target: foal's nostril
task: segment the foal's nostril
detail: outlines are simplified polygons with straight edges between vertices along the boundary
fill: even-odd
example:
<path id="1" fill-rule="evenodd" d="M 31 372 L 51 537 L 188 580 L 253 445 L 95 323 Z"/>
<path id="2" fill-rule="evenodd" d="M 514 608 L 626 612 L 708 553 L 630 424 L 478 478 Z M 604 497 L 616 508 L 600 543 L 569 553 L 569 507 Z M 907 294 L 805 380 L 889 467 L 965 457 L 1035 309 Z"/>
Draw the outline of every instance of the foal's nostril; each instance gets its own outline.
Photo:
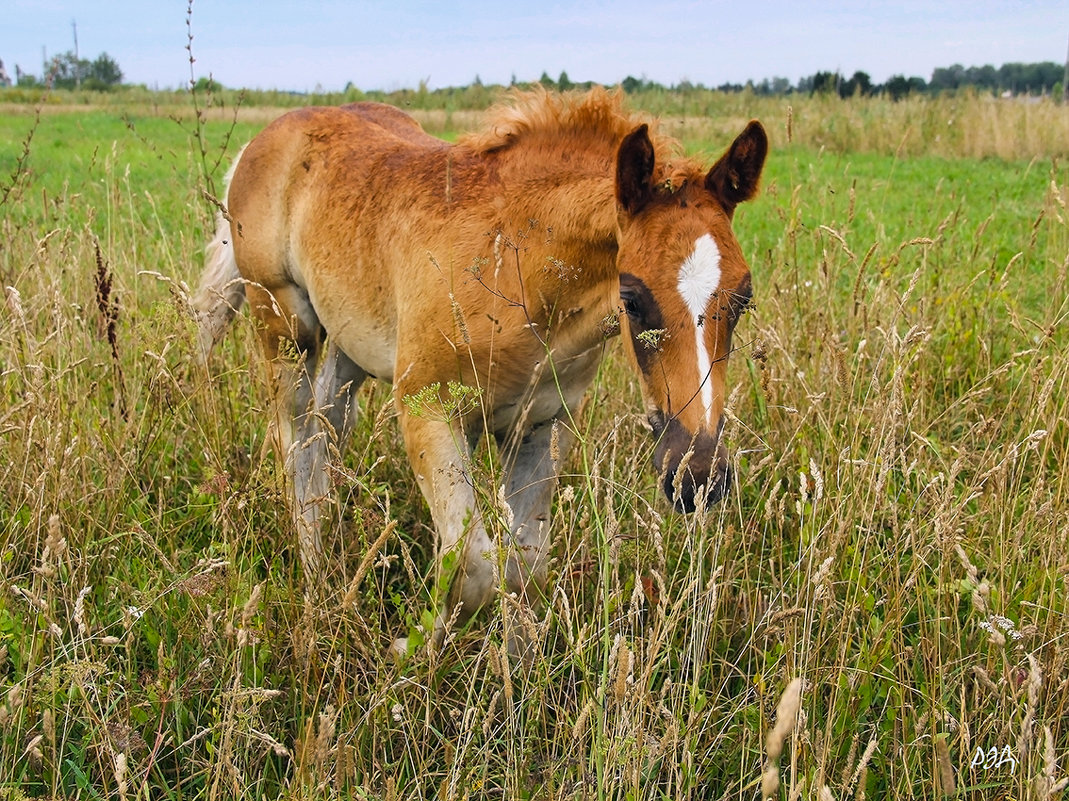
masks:
<path id="1" fill-rule="evenodd" d="M 730 492 L 732 473 L 729 465 L 718 465 L 711 474 L 699 482 L 688 472 L 677 482 L 676 471 L 671 471 L 665 475 L 664 488 L 666 496 L 680 512 L 691 513 L 696 510 L 699 496 L 704 496 L 705 507 L 710 508 L 725 498 Z"/>
<path id="2" fill-rule="evenodd" d="M 695 509 L 695 496 L 693 481 L 682 480 L 678 481 L 678 494 L 676 491 L 677 487 L 676 470 L 670 470 L 665 475 L 663 488 L 667 498 L 671 501 L 676 510 L 685 513 L 692 513 Z"/>
<path id="3" fill-rule="evenodd" d="M 664 471 L 663 488 L 666 496 L 680 512 L 693 512 L 703 499 L 707 508 L 719 502 L 728 494 L 731 484 L 731 468 L 726 448 L 715 438 L 704 432 L 692 437 L 676 420 L 670 420 L 666 426 L 655 453 L 655 463 L 659 469 Z"/>

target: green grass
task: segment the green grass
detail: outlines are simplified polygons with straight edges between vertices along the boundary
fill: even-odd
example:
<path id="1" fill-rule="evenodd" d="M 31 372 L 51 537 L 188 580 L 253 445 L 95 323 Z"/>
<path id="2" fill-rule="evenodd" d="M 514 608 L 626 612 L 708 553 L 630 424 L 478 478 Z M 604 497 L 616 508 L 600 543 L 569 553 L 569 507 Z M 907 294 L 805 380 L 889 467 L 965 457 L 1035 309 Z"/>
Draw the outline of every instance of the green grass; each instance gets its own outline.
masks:
<path id="1" fill-rule="evenodd" d="M 782 107 L 763 110 L 775 144 L 761 198 L 739 209 L 735 225 L 754 272 L 756 309 L 741 322 L 729 375 L 737 492 L 707 515 L 677 516 L 658 494 L 636 386 L 615 348 L 591 392 L 578 448 L 555 505 L 553 591 L 540 657 L 528 673 L 505 660 L 500 612 L 488 611 L 444 654 L 394 666 L 385 648 L 428 603 L 432 532 L 381 386 L 367 389 L 344 471 L 345 533 L 330 542 L 334 593 L 315 607 L 306 601 L 279 475 L 265 443 L 263 373 L 244 317 L 216 357 L 211 380 L 196 368 L 184 285 L 196 282 L 213 207 L 201 193 L 226 170 L 227 157 L 264 122 L 177 122 L 147 105 L 115 110 L 0 114 L 0 188 L 14 185 L 0 209 L 0 579 L 0 793 L 5 797 L 215 797 L 751 799 L 757 795 L 778 700 L 792 677 L 804 678 L 800 718 L 780 760 L 781 798 L 808 797 L 941 798 L 951 769 L 954 798 L 1044 797 L 1065 764 L 1069 493 L 1061 476 L 1066 457 L 1067 167 L 1044 156 L 1006 160 L 918 154 L 844 138 L 894 110 L 817 101 L 791 110 L 805 135 L 786 143 Z M 690 120 L 680 128 L 690 148 L 715 154 L 728 142 L 715 121 Z M 1006 749 L 1017 765 L 971 766 L 976 754 Z M 909 112 L 940 119 L 961 110 L 935 104 Z M 365 555 L 385 531 L 386 540 L 361 576 Z"/>

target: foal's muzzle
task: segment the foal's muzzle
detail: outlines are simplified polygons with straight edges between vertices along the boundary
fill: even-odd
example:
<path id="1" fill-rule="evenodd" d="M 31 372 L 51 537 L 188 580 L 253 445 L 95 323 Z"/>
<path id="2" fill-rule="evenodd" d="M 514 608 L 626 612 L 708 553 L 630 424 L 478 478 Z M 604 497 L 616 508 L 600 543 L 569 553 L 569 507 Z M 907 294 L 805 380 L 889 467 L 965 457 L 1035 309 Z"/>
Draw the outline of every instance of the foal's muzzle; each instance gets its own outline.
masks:
<path id="1" fill-rule="evenodd" d="M 678 511 L 689 513 L 695 511 L 699 497 L 704 491 L 705 507 L 709 507 L 718 502 L 728 494 L 731 484 L 731 471 L 727 450 L 719 441 L 719 436 L 703 431 L 694 436 L 674 418 L 665 423 L 658 415 L 650 418 L 658 440 L 654 454 L 655 467 L 664 477 L 663 491 Z"/>

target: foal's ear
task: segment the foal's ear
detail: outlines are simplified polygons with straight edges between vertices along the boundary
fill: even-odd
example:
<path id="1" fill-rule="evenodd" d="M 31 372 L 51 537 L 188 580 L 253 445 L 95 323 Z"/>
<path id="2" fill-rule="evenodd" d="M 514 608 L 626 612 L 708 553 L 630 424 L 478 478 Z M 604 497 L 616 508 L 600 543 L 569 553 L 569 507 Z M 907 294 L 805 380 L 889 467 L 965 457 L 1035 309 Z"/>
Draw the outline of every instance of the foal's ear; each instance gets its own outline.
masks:
<path id="1" fill-rule="evenodd" d="M 648 133 L 648 125 L 644 123 L 627 135 L 620 145 L 617 156 L 616 181 L 616 198 L 620 208 L 630 214 L 637 214 L 649 201 L 652 195 L 652 178 L 654 167 L 654 149 Z"/>
<path id="2" fill-rule="evenodd" d="M 768 150 L 768 141 L 766 133 L 760 122 L 753 120 L 735 140 L 727 151 L 710 170 L 705 181 L 706 188 L 719 199 L 726 212 L 731 215 L 738 204 L 750 199 L 755 195 Z"/>

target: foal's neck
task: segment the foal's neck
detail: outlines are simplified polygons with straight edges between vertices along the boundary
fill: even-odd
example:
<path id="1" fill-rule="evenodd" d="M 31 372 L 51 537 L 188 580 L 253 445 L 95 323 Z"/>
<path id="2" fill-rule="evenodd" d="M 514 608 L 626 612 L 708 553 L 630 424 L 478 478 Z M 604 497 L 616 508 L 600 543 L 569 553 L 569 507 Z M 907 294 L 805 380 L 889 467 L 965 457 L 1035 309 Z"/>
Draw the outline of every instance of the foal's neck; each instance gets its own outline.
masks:
<path id="1" fill-rule="evenodd" d="M 617 224 L 614 182 L 614 160 L 609 153 L 592 152 L 566 140 L 550 148 L 544 143 L 530 147 L 517 147 L 515 151 L 502 155 L 510 162 L 501 171 L 508 174 L 515 193 L 511 201 L 515 211 L 513 219 L 543 229 L 549 242 L 555 242 L 562 251 L 557 257 L 563 259 L 572 255 L 571 251 L 577 251 L 586 259 L 593 254 L 599 254 L 602 261 L 607 255 L 614 264 L 617 238 Z"/>

